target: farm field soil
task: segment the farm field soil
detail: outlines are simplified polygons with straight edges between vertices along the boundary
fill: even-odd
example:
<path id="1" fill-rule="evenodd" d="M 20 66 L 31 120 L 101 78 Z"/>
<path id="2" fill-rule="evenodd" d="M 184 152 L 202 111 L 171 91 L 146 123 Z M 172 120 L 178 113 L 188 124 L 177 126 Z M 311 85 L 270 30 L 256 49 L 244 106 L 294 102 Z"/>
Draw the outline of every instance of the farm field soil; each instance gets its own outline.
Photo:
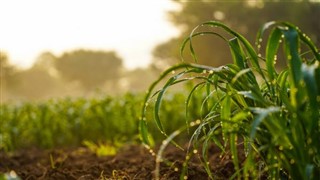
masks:
<path id="1" fill-rule="evenodd" d="M 83 147 L 63 149 L 44 150 L 34 149 L 23 150 L 12 154 L 8 153 L 0 152 L 0 173 L 7 173 L 13 170 L 20 178 L 29 180 L 36 179 L 66 179 L 70 180 L 75 179 L 81 180 L 100 179 L 154 179 L 155 165 L 155 156 L 152 156 L 147 149 L 139 145 L 126 145 L 120 149 L 116 155 L 99 157 L 88 149 Z M 173 147 L 168 147 L 164 153 L 165 158 L 174 164 L 168 165 L 161 163 L 160 174 L 162 179 L 179 179 L 182 165 L 185 158 L 185 152 Z M 218 176 L 218 179 L 226 179 L 234 174 L 232 161 L 226 156 L 221 158 L 219 150 L 213 147 L 210 151 L 210 163 L 214 174 Z M 200 165 L 198 158 L 195 155 L 189 163 L 188 172 L 188 179 L 208 179 L 206 172 Z"/>

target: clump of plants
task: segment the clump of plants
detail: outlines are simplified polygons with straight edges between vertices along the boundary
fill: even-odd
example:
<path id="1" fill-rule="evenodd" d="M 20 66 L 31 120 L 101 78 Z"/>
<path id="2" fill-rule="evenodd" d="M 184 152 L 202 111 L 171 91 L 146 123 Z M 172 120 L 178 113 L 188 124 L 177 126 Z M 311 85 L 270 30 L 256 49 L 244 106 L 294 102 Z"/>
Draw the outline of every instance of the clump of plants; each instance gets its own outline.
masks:
<path id="1" fill-rule="evenodd" d="M 197 154 L 209 177 L 215 179 L 215 175 L 211 170 L 209 161 L 210 155 L 209 148 L 213 145 L 220 147 L 222 154 L 230 151 L 235 173 L 231 178 L 255 179 L 264 177 L 274 179 L 315 179 L 320 176 L 320 55 L 318 49 L 307 35 L 294 25 L 287 22 L 269 22 L 263 25 L 257 34 L 256 43 L 252 44 L 243 36 L 222 23 L 214 21 L 210 21 L 197 26 L 183 43 L 181 47 L 181 56 L 188 47 L 195 63 L 183 63 L 173 66 L 167 70 L 151 85 L 145 98 L 140 123 L 140 132 L 142 141 L 148 147 L 152 146 L 152 135 L 148 129 L 148 120 L 146 114 L 150 103 L 155 98 L 153 109 L 153 119 L 165 139 L 157 154 L 156 178 L 159 178 L 159 165 L 163 160 L 161 155 L 165 148 L 170 142 L 183 150 L 174 138 L 185 132 L 190 134 L 189 146 L 186 150 L 186 160 L 181 175 L 181 180 L 188 177 L 187 167 L 190 156 Z M 168 133 L 163 124 L 170 124 L 170 120 L 161 118 L 161 105 L 168 89 L 183 82 L 194 82 L 185 102 L 185 127 L 176 127 L 176 131 Z M 215 36 L 225 41 L 229 47 L 233 63 L 218 67 L 214 67 L 198 64 L 197 54 L 193 45 L 193 39 L 202 35 L 209 36 Z M 190 119 L 189 113 L 193 95 L 203 93 L 202 105 L 198 107 L 200 114 L 199 119 Z M 280 69 L 276 68 L 277 61 L 285 61 L 287 66 Z M 245 154 L 240 157 L 240 150 Z M 160 88 L 156 89 L 161 82 Z"/>

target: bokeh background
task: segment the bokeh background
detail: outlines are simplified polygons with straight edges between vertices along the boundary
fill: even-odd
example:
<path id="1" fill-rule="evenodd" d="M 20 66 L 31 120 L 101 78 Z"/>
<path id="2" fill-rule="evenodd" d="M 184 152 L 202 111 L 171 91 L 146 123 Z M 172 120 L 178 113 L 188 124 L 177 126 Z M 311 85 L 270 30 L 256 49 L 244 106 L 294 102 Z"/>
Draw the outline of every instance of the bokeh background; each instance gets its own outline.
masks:
<path id="1" fill-rule="evenodd" d="M 281 21 L 288 21 L 296 25 L 312 39 L 319 48 L 320 44 L 320 0 L 290 0 L 285 1 L 273 0 L 213 1 L 196 0 L 190 1 L 170 1 L 164 0 L 146 1 L 142 0 L 130 1 L 54 1 L 12 1 L 0 0 L 1 7 L 0 18 L 0 53 L 1 70 L 0 74 L 1 84 L 1 103 L 16 101 L 33 101 L 66 96 L 75 97 L 86 97 L 102 93 L 110 95 L 121 94 L 127 92 L 144 92 L 151 83 L 164 69 L 181 61 L 179 50 L 182 42 L 196 26 L 203 22 L 211 20 L 221 21 L 242 34 L 253 44 L 255 40 L 255 34 L 263 23 L 274 20 Z M 229 49 L 226 43 L 217 38 L 199 37 L 193 42 L 201 63 L 213 66 L 217 66 L 231 62 Z M 191 57 L 186 54 L 185 59 L 191 61 Z M 283 61 L 276 64 L 281 68 Z"/>

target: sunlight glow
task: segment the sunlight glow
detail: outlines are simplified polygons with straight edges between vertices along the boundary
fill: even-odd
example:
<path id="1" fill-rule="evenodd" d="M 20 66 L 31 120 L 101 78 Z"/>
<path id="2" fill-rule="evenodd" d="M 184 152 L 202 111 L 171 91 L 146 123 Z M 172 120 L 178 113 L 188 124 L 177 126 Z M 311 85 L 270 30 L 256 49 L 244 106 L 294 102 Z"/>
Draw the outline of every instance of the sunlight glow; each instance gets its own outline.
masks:
<path id="1" fill-rule="evenodd" d="M 57 55 L 69 50 L 80 48 L 103 50 L 115 50 L 124 61 L 124 65 L 129 68 L 144 67 L 150 63 L 152 49 L 158 44 L 174 36 L 178 36 L 178 30 L 167 21 L 166 11 L 179 8 L 172 1 L 162 0 L 153 1 L 143 0 L 122 0 L 116 1 L 112 0 L 45 0 L 30 0 L 26 1 L 12 0 L 0 0 L 1 7 L 0 16 L 1 27 L 0 30 L 0 50 L 7 53 L 12 63 L 22 67 L 29 67 L 40 53 L 44 51 L 50 51 Z"/>

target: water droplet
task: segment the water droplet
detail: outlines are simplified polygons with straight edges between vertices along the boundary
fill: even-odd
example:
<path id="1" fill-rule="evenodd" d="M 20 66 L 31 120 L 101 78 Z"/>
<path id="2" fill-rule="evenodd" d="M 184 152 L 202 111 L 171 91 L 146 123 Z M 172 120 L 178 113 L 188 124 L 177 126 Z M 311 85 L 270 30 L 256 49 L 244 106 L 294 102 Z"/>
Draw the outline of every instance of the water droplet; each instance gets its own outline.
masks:
<path id="1" fill-rule="evenodd" d="M 161 144 L 167 144 L 169 142 L 165 140 L 161 142 L 163 143 Z"/>
<path id="2" fill-rule="evenodd" d="M 262 57 L 262 56 L 259 52 L 258 57 Z"/>
<path id="3" fill-rule="evenodd" d="M 283 146 L 280 146 L 279 149 L 281 152 L 283 150 Z"/>
<path id="4" fill-rule="evenodd" d="M 201 122 L 202 121 L 198 119 L 197 121 L 196 119 L 196 124 L 200 124 Z"/>
<path id="5" fill-rule="evenodd" d="M 285 38 L 285 37 L 282 33 L 281 38 Z"/>
<path id="6" fill-rule="evenodd" d="M 213 70 L 211 70 L 210 69 L 209 74 L 213 74 Z"/>
<path id="7" fill-rule="evenodd" d="M 198 150 L 194 149 L 193 152 L 195 154 L 199 153 L 198 152 Z"/>
<path id="8" fill-rule="evenodd" d="M 183 179 L 187 180 L 189 178 L 186 176 L 184 176 Z"/>
<path id="9" fill-rule="evenodd" d="M 294 158 L 293 160 L 292 158 L 290 161 L 290 164 L 294 164 L 295 162 Z"/>
<path id="10" fill-rule="evenodd" d="M 260 37 L 258 41 L 261 43 L 263 41 L 262 37 L 261 39 Z"/>
<path id="11" fill-rule="evenodd" d="M 259 50 L 261 47 L 260 43 L 257 47 L 258 47 Z"/>
<path id="12" fill-rule="evenodd" d="M 175 74 L 175 71 L 174 70 L 170 73 Z"/>

